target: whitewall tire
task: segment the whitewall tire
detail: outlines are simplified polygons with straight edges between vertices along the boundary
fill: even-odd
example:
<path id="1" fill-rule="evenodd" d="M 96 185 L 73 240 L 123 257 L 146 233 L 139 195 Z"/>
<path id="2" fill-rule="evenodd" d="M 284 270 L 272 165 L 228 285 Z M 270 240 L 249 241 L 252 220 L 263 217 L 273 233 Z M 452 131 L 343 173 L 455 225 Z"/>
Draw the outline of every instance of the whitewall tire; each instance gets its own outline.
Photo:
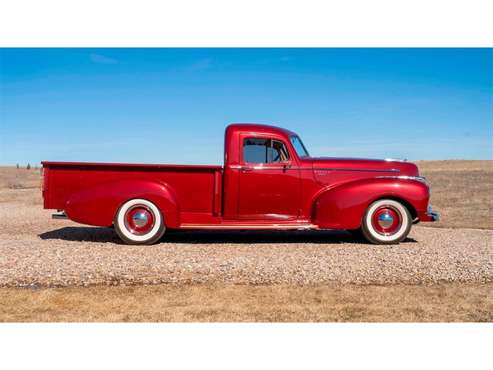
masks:
<path id="1" fill-rule="evenodd" d="M 410 213 L 406 206 L 396 200 L 388 199 L 381 199 L 371 204 L 366 211 L 362 221 L 361 230 L 364 237 L 370 242 L 376 244 L 397 244 L 406 238 L 410 231 L 412 225 L 412 221 Z"/>
<path id="2" fill-rule="evenodd" d="M 123 204 L 115 215 L 114 224 L 115 230 L 119 237 L 127 244 L 152 244 L 158 241 L 163 235 L 166 229 L 163 217 L 158 207 L 153 203 L 144 199 L 132 199 Z"/>

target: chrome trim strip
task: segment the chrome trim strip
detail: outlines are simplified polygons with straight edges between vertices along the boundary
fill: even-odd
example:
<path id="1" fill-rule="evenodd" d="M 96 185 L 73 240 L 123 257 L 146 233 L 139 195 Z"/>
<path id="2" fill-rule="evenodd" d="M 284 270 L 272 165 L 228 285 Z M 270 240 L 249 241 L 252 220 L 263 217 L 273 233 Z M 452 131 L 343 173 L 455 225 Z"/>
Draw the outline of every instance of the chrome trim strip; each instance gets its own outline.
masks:
<path id="1" fill-rule="evenodd" d="M 384 161 L 389 162 L 407 162 L 407 159 L 403 159 L 389 158 L 385 158 Z"/>
<path id="2" fill-rule="evenodd" d="M 313 167 L 305 168 L 296 167 L 282 166 L 283 165 L 271 167 L 267 166 L 250 166 L 232 165 L 227 166 L 231 169 L 235 169 L 240 170 L 245 168 L 259 170 L 271 170 L 275 169 L 284 170 L 299 170 L 322 171 L 340 171 L 363 172 L 387 172 L 396 173 L 401 171 L 393 168 L 391 169 L 382 169 L 348 168 L 311 168 Z"/>
<path id="3" fill-rule="evenodd" d="M 421 176 L 406 176 L 402 175 L 404 176 L 379 176 L 375 178 L 390 178 L 395 179 L 410 180 L 414 180 L 422 182 L 426 184 L 428 184 L 428 183 L 425 177 Z"/>
<path id="4" fill-rule="evenodd" d="M 399 171 L 401 170 L 392 168 L 393 169 L 373 169 L 345 168 L 313 168 L 314 171 L 345 171 L 366 172 L 401 172 Z"/>

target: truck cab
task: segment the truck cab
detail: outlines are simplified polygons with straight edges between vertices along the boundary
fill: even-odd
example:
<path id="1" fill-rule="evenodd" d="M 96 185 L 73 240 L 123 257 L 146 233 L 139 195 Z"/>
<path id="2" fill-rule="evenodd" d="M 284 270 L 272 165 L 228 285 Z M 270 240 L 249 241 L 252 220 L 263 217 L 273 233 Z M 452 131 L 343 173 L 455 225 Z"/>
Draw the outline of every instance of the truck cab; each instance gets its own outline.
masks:
<path id="1" fill-rule="evenodd" d="M 303 163 L 301 158 L 308 157 L 308 153 L 295 134 L 287 130 L 266 126 L 237 124 L 229 126 L 226 130 L 225 161 L 224 174 L 225 198 L 224 217 L 230 219 L 283 221 L 299 219 L 301 215 L 302 189 L 301 167 L 308 169 L 312 166 L 308 163 Z M 291 140 L 298 140 L 300 152 L 299 155 L 292 145 Z"/>
<path id="2" fill-rule="evenodd" d="M 293 132 L 279 127 L 256 124 L 231 124 L 226 128 L 224 143 L 224 166 L 203 166 L 160 164 L 152 165 L 140 164 L 43 162 L 44 172 L 43 196 L 45 209 L 58 209 L 57 218 L 65 217 L 81 223 L 114 228 L 123 241 L 134 244 L 151 244 L 159 240 L 167 229 L 341 229 L 361 234 L 371 243 L 392 244 L 400 242 L 408 235 L 412 224 L 422 221 L 436 221 L 438 216 L 429 205 L 429 186 L 414 164 L 403 161 L 347 158 L 311 157 L 299 136 Z"/>

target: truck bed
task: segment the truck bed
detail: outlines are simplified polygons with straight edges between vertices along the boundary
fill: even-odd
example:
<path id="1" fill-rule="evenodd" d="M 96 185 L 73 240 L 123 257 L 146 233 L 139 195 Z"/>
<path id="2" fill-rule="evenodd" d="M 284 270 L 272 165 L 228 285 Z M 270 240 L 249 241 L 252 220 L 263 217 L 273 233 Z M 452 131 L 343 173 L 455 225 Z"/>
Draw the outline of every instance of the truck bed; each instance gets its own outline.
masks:
<path id="1" fill-rule="evenodd" d="M 66 204 L 70 197 L 78 192 L 106 183 L 110 184 L 119 180 L 130 180 L 153 181 L 169 185 L 175 191 L 182 212 L 203 213 L 214 215 L 220 212 L 220 199 L 222 187 L 222 166 L 200 165 L 151 164 L 108 163 L 66 162 L 49 162 L 42 162 L 44 174 L 43 187 L 44 209 L 65 209 Z"/>

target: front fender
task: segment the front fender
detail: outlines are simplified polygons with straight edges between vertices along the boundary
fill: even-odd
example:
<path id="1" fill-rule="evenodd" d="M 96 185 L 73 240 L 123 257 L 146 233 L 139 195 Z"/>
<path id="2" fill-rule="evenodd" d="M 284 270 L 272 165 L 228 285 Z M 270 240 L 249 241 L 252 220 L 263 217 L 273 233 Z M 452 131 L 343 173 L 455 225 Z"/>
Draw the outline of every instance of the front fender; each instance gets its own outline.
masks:
<path id="1" fill-rule="evenodd" d="M 429 199 L 429 189 L 428 185 L 420 181 L 409 178 L 408 179 L 398 178 L 383 178 L 378 178 L 362 179 L 346 183 L 330 188 L 325 188 L 314 197 L 312 220 L 315 224 L 322 228 L 345 229 L 355 229 L 360 227 L 364 213 L 370 204 L 379 199 L 385 198 L 389 198 L 402 201 L 406 205 L 412 207 L 411 211 L 416 214 L 425 211 L 427 207 Z"/>
<path id="2" fill-rule="evenodd" d="M 163 214 L 166 226 L 173 228 L 179 226 L 179 207 L 175 193 L 172 188 L 166 184 L 153 181 L 137 180 L 121 180 L 97 185 L 73 194 L 66 203 L 65 212 L 70 219 L 76 222 L 86 224 L 98 226 L 111 226 L 117 211 L 122 204 L 131 199 L 140 198 L 148 200 L 156 204 Z"/>

